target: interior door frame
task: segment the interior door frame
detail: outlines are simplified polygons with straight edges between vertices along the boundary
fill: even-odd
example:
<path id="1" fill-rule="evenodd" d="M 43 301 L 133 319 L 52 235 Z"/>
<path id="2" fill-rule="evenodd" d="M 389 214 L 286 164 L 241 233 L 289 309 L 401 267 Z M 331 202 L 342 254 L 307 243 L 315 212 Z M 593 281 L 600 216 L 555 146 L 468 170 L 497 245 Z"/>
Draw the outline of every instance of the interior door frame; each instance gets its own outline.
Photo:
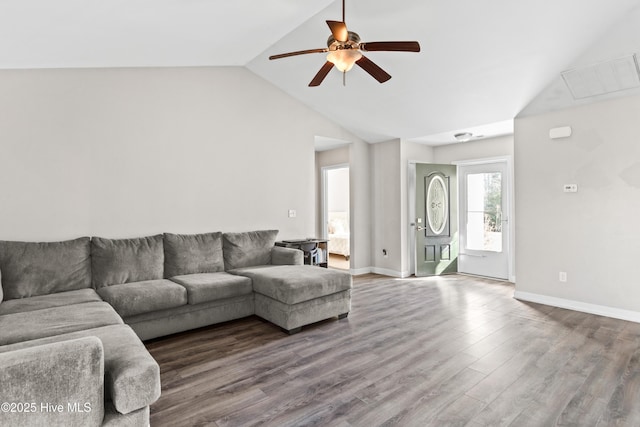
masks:
<path id="1" fill-rule="evenodd" d="M 407 202 L 408 200 L 407 222 L 408 226 L 407 233 L 407 248 L 409 256 L 409 273 L 416 276 L 416 233 L 417 233 L 415 220 L 416 221 L 415 213 L 416 209 L 416 164 L 424 162 L 409 160 L 408 165 L 408 172 L 407 183 L 408 195 Z"/>
<path id="2" fill-rule="evenodd" d="M 507 177 L 507 186 L 506 193 L 509 205 L 508 210 L 508 217 L 507 226 L 509 235 L 508 244 L 508 273 L 509 281 L 513 283 L 516 281 L 514 265 L 515 265 L 515 220 L 514 177 L 513 158 L 509 155 L 503 156 L 475 159 L 457 161 L 451 162 L 459 168 L 462 166 L 469 166 L 496 163 L 506 163 Z M 458 215 L 458 225 L 460 231 L 460 221 L 462 221 L 461 215 Z M 458 198 L 463 196 L 459 191 Z"/>

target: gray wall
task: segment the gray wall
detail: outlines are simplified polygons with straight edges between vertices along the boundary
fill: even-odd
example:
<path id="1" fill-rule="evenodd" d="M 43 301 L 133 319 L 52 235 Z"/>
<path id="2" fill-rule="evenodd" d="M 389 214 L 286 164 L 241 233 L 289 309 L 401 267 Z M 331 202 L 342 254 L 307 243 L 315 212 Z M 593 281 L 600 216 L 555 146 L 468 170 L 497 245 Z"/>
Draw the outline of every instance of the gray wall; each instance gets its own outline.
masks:
<path id="1" fill-rule="evenodd" d="M 327 177 L 327 188 L 328 192 L 327 196 L 327 208 L 329 212 L 349 212 L 349 171 L 348 166 L 344 168 L 329 170 Z"/>
<path id="2" fill-rule="evenodd" d="M 640 254 L 640 148 L 640 97 L 628 97 L 515 120 L 516 216 L 516 260 L 517 272 L 516 295 L 541 299 L 550 303 L 621 317 L 625 316 L 624 310 L 635 312 L 635 320 L 640 321 L 640 288 L 637 283 Z M 572 126 L 573 134 L 569 139 L 549 140 L 549 129 L 559 126 Z M 563 193 L 563 184 L 578 184 L 579 192 L 571 194 Z M 558 281 L 560 271 L 567 272 L 568 280 L 565 284 Z"/>
<path id="3" fill-rule="evenodd" d="M 59 70 L 0 70 L 0 184 L 0 240 L 55 240 L 87 235 L 124 237 L 171 231 L 175 232 L 234 231 L 277 227 L 282 238 L 312 235 L 315 229 L 314 135 L 349 140 L 352 135 L 240 66 L 220 68 L 105 69 Z M 287 209 L 297 209 L 297 218 L 288 218 Z"/>
<path id="4" fill-rule="evenodd" d="M 400 140 L 389 141 L 371 145 L 372 193 L 371 220 L 372 224 L 372 265 L 376 272 L 395 275 L 401 270 L 402 255 L 400 234 L 401 230 L 401 168 L 400 155 L 401 149 Z M 383 249 L 387 250 L 387 256 L 383 256 Z"/>

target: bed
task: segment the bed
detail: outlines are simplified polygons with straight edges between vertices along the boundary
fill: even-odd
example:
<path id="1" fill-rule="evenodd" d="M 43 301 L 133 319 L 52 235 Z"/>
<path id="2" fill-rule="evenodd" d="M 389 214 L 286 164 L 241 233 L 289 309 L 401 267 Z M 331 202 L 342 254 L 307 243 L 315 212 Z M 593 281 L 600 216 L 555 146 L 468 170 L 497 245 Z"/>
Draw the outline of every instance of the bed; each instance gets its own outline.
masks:
<path id="1" fill-rule="evenodd" d="M 350 256 L 350 242 L 349 219 L 348 212 L 328 212 L 328 252 L 331 254 L 336 254 L 344 256 L 348 260 Z"/>

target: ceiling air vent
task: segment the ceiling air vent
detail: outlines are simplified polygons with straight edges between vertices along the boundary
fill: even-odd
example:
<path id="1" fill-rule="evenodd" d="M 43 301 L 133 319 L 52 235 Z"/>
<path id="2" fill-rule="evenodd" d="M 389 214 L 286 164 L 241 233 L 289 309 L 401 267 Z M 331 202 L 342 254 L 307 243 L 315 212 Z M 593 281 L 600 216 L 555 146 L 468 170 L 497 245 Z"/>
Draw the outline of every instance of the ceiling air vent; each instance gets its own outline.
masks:
<path id="1" fill-rule="evenodd" d="M 561 73 L 566 84 L 571 92 L 574 99 L 582 99 L 630 89 L 640 87 L 640 77 L 636 55 L 633 54 L 616 59 L 606 61 L 580 68 L 565 71 Z"/>

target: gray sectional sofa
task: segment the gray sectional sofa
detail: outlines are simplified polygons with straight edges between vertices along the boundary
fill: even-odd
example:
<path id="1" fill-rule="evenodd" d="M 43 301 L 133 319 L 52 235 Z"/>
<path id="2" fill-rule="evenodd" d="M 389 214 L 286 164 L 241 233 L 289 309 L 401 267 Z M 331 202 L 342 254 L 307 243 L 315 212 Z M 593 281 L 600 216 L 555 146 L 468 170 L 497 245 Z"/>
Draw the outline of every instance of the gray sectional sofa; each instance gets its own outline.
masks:
<path id="1" fill-rule="evenodd" d="M 158 366 L 141 341 L 256 314 L 292 333 L 299 331 L 302 326 L 331 317 L 345 317 L 350 310 L 351 276 L 347 273 L 302 265 L 303 255 L 301 251 L 274 246 L 277 230 L 239 233 L 210 233 L 194 235 L 165 234 L 131 239 L 81 238 L 69 241 L 41 243 L 0 241 L 0 405 L 0 425 L 144 426 L 149 424 L 149 406 L 160 397 L 160 375 Z"/>

